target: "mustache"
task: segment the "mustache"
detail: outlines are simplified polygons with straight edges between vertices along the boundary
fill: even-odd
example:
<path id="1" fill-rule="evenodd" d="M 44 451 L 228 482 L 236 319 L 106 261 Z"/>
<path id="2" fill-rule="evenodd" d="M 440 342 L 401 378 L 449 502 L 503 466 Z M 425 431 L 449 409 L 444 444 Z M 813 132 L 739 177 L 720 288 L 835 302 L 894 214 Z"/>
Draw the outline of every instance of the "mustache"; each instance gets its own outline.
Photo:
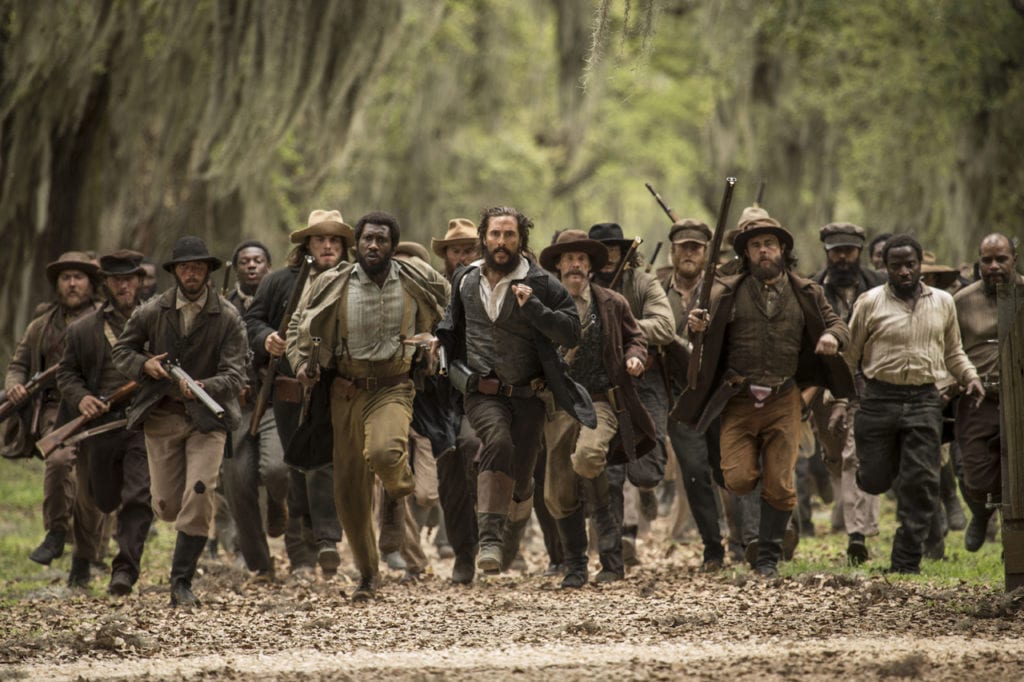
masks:
<path id="1" fill-rule="evenodd" d="M 584 276 L 585 277 L 587 273 L 577 268 L 573 268 L 565 272 L 566 276 L 575 274 L 576 275 Z"/>

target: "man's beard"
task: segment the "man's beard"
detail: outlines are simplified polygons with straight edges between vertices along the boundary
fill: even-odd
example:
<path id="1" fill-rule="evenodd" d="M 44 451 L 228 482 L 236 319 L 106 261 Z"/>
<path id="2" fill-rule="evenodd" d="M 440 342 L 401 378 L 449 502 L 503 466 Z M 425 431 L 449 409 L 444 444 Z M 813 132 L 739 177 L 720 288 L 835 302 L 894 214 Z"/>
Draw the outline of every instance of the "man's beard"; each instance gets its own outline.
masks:
<path id="1" fill-rule="evenodd" d="M 860 269 L 858 263 L 844 263 L 837 264 L 829 264 L 827 270 L 827 276 L 830 283 L 835 286 L 841 288 L 851 287 L 856 285 L 858 276 Z"/>
<path id="2" fill-rule="evenodd" d="M 781 256 L 772 259 L 766 261 L 750 262 L 750 266 L 751 274 L 759 280 L 764 281 L 772 280 L 780 275 L 783 271 L 783 257 Z"/>
<path id="3" fill-rule="evenodd" d="M 607 288 L 611 283 L 615 273 L 614 270 L 609 271 L 600 270 L 593 273 L 593 281 L 603 287 Z"/>
<path id="4" fill-rule="evenodd" d="M 357 253 L 356 257 L 358 263 L 364 272 L 371 277 L 380 274 L 390 267 L 391 260 L 390 257 L 380 259 L 377 263 L 371 264 L 367 262 L 362 254 Z"/>
<path id="5" fill-rule="evenodd" d="M 493 251 L 485 250 L 484 256 L 487 267 L 503 275 L 509 274 L 519 266 L 521 258 L 520 254 L 512 252 L 502 247 L 498 247 Z M 496 252 L 503 252 L 509 255 L 506 263 L 500 263 L 496 261 L 495 256 Z"/>
<path id="6" fill-rule="evenodd" d="M 58 302 L 63 308 L 69 311 L 77 311 L 88 305 L 92 302 L 91 296 L 87 293 L 81 293 L 76 296 L 73 303 L 68 295 L 58 295 Z"/>

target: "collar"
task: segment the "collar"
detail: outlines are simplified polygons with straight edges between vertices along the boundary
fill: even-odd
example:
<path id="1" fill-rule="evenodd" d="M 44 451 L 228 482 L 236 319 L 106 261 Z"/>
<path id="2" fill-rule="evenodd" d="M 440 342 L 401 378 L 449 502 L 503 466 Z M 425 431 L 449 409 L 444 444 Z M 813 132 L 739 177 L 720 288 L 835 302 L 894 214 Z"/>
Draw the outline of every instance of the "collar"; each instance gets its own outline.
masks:
<path id="1" fill-rule="evenodd" d="M 513 271 L 503 276 L 498 283 L 500 284 L 508 281 L 525 279 L 528 273 L 530 264 L 526 257 L 520 254 L 520 263 Z M 473 262 L 470 266 L 475 266 L 479 268 L 482 276 L 486 281 L 486 275 L 483 271 L 486 264 L 484 259 L 482 258 Z"/>
<path id="2" fill-rule="evenodd" d="M 931 296 L 933 293 L 934 289 L 925 284 L 923 281 L 919 281 L 920 293 L 920 297 Z M 903 299 L 899 298 L 894 292 L 891 283 L 887 282 L 884 287 L 886 294 L 890 299 L 903 302 Z"/>
<path id="3" fill-rule="evenodd" d="M 370 277 L 363 269 L 360 264 L 356 263 L 352 266 L 352 271 L 351 276 L 364 285 L 374 283 Z M 398 261 L 392 258 L 389 262 L 389 269 L 385 281 L 386 282 L 399 279 L 399 268 Z"/>

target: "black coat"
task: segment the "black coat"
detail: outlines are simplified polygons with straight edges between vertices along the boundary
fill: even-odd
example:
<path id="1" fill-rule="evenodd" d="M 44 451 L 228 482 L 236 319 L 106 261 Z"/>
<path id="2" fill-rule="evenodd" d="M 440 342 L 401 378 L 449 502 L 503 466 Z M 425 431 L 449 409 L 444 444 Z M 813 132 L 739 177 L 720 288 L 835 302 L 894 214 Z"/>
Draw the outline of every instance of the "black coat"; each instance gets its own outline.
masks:
<path id="1" fill-rule="evenodd" d="M 581 327 L 574 301 L 558 280 L 530 260 L 526 277 L 513 284 L 525 284 L 532 289 L 533 295 L 520 309 L 532 326 L 537 350 L 548 388 L 553 394 L 556 404 L 581 423 L 591 428 L 597 427 L 596 414 L 588 392 L 568 376 L 568 367 L 556 346 L 574 347 L 579 343 Z M 463 278 L 477 266 L 471 265 L 459 269 L 453 277 L 451 300 L 443 318 L 437 327 L 436 334 L 451 359 L 466 360 L 465 335 L 466 316 L 460 292 Z M 514 300 L 514 295 L 510 289 L 506 295 L 513 298 L 504 305 L 519 305 Z"/>

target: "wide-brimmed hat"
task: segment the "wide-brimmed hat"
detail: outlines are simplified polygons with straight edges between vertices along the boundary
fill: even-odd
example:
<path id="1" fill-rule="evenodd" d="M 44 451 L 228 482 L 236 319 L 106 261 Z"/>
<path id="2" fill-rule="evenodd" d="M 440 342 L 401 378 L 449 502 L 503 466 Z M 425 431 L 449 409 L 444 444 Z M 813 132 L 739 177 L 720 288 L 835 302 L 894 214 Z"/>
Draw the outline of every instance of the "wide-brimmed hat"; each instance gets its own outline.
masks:
<path id="1" fill-rule="evenodd" d="M 144 255 L 136 251 L 123 249 L 100 257 L 99 275 L 105 277 L 112 276 L 143 275 L 145 271 L 142 266 Z"/>
<path id="2" fill-rule="evenodd" d="M 730 246 L 734 247 L 735 238 L 740 232 L 745 224 L 753 220 L 771 218 L 766 209 L 758 205 L 753 205 L 747 207 L 742 211 L 735 228 L 728 230 L 724 236 L 724 241 Z M 738 254 L 739 251 L 734 248 Z"/>
<path id="3" fill-rule="evenodd" d="M 539 256 L 539 262 L 542 267 L 553 272 L 557 271 L 557 264 L 561 255 L 568 252 L 583 252 L 589 256 L 592 272 L 600 270 L 608 261 L 608 251 L 604 243 L 588 237 L 587 233 L 581 230 L 569 229 L 561 232 L 554 243 L 543 249 Z"/>
<path id="4" fill-rule="evenodd" d="M 430 256 L 428 252 L 424 246 L 416 242 L 408 241 L 403 241 L 398 243 L 394 251 L 394 256 L 412 256 L 423 260 L 429 262 Z"/>
<path id="5" fill-rule="evenodd" d="M 705 245 L 712 240 L 713 235 L 711 230 L 705 223 L 691 219 L 684 219 L 674 223 L 669 232 L 669 239 L 672 244 L 696 243 Z"/>
<path id="6" fill-rule="evenodd" d="M 329 211 L 318 209 L 311 212 L 307 221 L 307 227 L 290 233 L 290 243 L 301 244 L 307 237 L 328 235 L 342 237 L 350 247 L 355 243 L 354 229 L 345 223 L 340 212 L 336 210 Z"/>
<path id="7" fill-rule="evenodd" d="M 447 231 L 443 240 L 431 239 L 431 249 L 434 253 L 443 258 L 445 255 L 445 250 L 448 246 L 470 244 L 475 244 L 479 242 L 477 226 L 470 220 L 462 218 L 457 218 L 449 221 Z"/>
<path id="8" fill-rule="evenodd" d="M 78 251 L 70 251 L 62 254 L 57 260 L 47 265 L 45 271 L 48 280 L 52 286 L 56 286 L 57 279 L 60 273 L 66 270 L 79 270 L 91 278 L 94 278 L 98 272 L 98 268 L 96 264 L 91 261 L 85 253 Z"/>
<path id="9" fill-rule="evenodd" d="M 850 246 L 863 249 L 866 238 L 864 229 L 852 223 L 837 222 L 824 225 L 819 231 L 819 235 L 827 250 L 843 246 Z"/>
<path id="10" fill-rule="evenodd" d="M 934 253 L 930 251 L 924 251 L 922 257 L 921 272 L 922 276 L 927 275 L 934 275 L 935 279 L 935 286 L 941 289 L 945 289 L 949 287 L 957 280 L 959 273 L 958 269 L 950 266 L 942 265 L 936 263 L 936 257 Z"/>
<path id="11" fill-rule="evenodd" d="M 175 242 L 170 260 L 162 263 L 162 268 L 168 272 L 172 272 L 176 264 L 188 262 L 207 262 L 210 267 L 210 273 L 222 267 L 222 261 L 210 255 L 204 242 L 201 238 L 194 236 L 182 236 Z"/>
<path id="12" fill-rule="evenodd" d="M 606 247 L 618 246 L 624 251 L 633 244 L 633 240 L 624 238 L 622 227 L 616 223 L 600 223 L 592 226 L 589 230 L 588 235 L 590 239 L 596 240 L 602 242 Z"/>
<path id="13" fill-rule="evenodd" d="M 747 243 L 754 235 L 769 233 L 775 235 L 788 252 L 793 250 L 794 240 L 791 234 L 777 221 L 771 218 L 755 218 L 742 224 L 734 240 L 734 250 L 741 255 L 745 253 Z"/>

